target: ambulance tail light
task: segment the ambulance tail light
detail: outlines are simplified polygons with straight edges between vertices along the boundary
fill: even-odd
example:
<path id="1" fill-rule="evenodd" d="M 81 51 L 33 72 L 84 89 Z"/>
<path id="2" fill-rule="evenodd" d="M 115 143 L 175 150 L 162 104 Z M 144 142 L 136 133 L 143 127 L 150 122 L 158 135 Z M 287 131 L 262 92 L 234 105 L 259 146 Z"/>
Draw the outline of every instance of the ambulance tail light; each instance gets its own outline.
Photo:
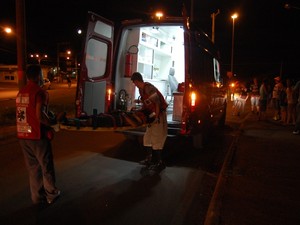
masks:
<path id="1" fill-rule="evenodd" d="M 112 90 L 110 87 L 107 91 L 107 101 L 111 101 L 112 97 Z"/>
<path id="2" fill-rule="evenodd" d="M 190 95 L 190 103 L 191 111 L 194 111 L 196 107 L 197 96 L 196 92 L 192 91 Z"/>
<path id="3" fill-rule="evenodd" d="M 111 108 L 113 100 L 113 89 L 109 86 L 107 86 L 106 95 L 106 101 L 105 108 L 105 112 L 109 112 Z"/>

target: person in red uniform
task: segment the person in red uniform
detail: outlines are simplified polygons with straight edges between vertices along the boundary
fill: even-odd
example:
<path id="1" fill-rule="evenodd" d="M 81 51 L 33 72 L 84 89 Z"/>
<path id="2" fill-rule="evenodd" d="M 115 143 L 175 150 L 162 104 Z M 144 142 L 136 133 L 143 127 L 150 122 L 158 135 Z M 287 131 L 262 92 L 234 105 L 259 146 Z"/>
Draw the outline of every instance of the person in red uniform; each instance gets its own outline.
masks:
<path id="1" fill-rule="evenodd" d="M 55 173 L 51 142 L 46 136 L 45 131 L 45 127 L 50 126 L 50 122 L 47 115 L 48 101 L 48 93 L 39 86 L 41 75 L 41 67 L 38 65 L 29 65 L 26 71 L 27 83 L 18 93 L 16 99 L 16 115 L 17 135 L 24 157 L 26 166 L 29 173 L 29 179 L 32 203 L 39 204 L 47 202 L 49 204 L 53 203 L 59 196 L 60 192 L 55 185 Z"/>
<path id="2" fill-rule="evenodd" d="M 142 164 L 147 166 L 151 170 L 157 171 L 166 168 L 162 160 L 162 152 L 167 136 L 167 119 L 166 112 L 167 104 L 163 96 L 155 86 L 148 82 L 144 82 L 141 74 L 137 72 L 134 72 L 131 77 L 132 81 L 138 89 L 141 97 L 142 105 L 142 111 L 148 111 L 147 115 L 149 118 L 149 124 L 146 129 L 143 139 L 143 143 L 145 150 L 146 148 L 147 155 L 146 159 L 140 162 Z"/>

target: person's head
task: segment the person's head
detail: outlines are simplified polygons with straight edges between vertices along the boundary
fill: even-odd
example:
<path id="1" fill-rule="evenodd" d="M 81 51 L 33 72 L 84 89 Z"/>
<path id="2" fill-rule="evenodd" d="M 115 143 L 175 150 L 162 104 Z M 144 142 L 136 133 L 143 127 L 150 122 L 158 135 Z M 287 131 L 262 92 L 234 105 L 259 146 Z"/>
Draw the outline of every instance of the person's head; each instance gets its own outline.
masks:
<path id="1" fill-rule="evenodd" d="M 40 65 L 34 64 L 36 65 L 30 65 L 27 67 L 26 74 L 27 79 L 32 81 L 39 82 L 39 81 L 41 77 L 41 69 Z"/>
<path id="2" fill-rule="evenodd" d="M 278 76 L 274 78 L 275 82 L 275 83 L 279 83 L 281 80 L 282 79 Z"/>
<path id="3" fill-rule="evenodd" d="M 253 78 L 253 83 L 256 84 L 258 83 L 258 81 L 256 77 Z"/>
<path id="4" fill-rule="evenodd" d="M 141 88 L 144 83 L 142 75 L 138 72 L 134 72 L 131 77 L 132 82 L 139 88 Z"/>
<path id="5" fill-rule="evenodd" d="M 143 78 L 141 74 L 138 72 L 134 72 L 131 77 L 131 79 L 134 83 L 134 81 L 139 81 L 143 82 Z"/>

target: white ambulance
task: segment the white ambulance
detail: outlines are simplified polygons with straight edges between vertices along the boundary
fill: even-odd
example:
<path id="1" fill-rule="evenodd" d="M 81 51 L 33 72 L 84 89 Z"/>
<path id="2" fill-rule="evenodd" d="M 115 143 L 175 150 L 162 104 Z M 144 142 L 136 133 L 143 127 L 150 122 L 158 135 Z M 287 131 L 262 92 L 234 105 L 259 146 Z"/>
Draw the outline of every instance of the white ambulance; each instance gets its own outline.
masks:
<path id="1" fill-rule="evenodd" d="M 169 105 L 167 110 L 169 129 L 170 133 L 178 135 L 194 136 L 195 147 L 202 145 L 201 140 L 206 131 L 215 124 L 224 125 L 226 116 L 227 98 L 227 93 L 222 81 L 218 52 L 207 35 L 191 25 L 188 17 L 175 17 L 153 16 L 148 19 L 125 20 L 116 28 L 112 22 L 92 12 L 88 12 L 88 22 L 80 74 L 78 78 L 76 97 L 76 114 L 78 118 L 86 117 L 101 113 L 108 113 L 118 110 L 129 111 L 136 106 L 133 100 L 139 97 L 138 90 L 131 81 L 130 77 L 133 72 L 139 72 L 143 75 L 144 81 L 154 84 L 164 96 Z"/>

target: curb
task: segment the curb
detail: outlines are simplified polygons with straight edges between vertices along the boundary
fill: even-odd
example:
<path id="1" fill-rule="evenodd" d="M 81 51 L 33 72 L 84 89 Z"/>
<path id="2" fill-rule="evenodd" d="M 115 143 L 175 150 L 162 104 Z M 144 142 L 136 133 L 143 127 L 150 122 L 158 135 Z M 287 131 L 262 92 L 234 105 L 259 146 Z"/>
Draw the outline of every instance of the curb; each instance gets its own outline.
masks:
<path id="1" fill-rule="evenodd" d="M 226 179 L 226 172 L 227 170 L 230 166 L 233 160 L 235 153 L 237 149 L 237 144 L 240 136 L 243 130 L 244 124 L 244 123 L 248 118 L 250 114 L 249 112 L 242 120 L 240 125 L 238 129 L 237 128 L 237 133 L 231 144 L 229 149 L 227 153 L 219 175 L 217 181 L 215 189 L 211 200 L 207 211 L 204 223 L 204 225 L 216 225 L 220 224 L 220 211 L 224 190 Z"/>

